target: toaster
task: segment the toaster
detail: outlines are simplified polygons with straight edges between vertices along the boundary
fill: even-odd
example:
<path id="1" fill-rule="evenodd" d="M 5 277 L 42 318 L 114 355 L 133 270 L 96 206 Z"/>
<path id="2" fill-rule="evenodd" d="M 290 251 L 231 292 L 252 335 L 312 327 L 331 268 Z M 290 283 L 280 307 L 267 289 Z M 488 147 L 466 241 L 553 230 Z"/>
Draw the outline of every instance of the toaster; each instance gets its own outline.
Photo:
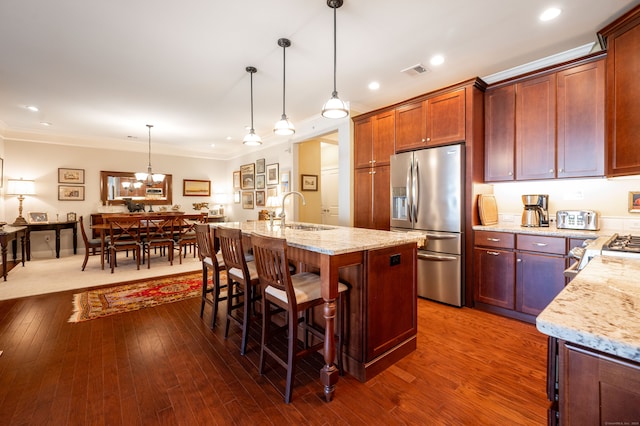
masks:
<path id="1" fill-rule="evenodd" d="M 590 210 L 558 210 L 556 214 L 556 227 L 559 229 L 595 230 L 599 230 L 598 217 L 597 212 Z"/>

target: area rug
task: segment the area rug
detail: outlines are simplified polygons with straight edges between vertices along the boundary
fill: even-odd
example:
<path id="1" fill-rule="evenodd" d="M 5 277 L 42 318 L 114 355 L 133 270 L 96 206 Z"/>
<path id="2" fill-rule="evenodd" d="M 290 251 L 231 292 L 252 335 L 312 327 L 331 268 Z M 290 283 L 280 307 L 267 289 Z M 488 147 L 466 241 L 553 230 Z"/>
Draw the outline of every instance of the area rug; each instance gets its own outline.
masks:
<path id="1" fill-rule="evenodd" d="M 85 291 L 73 295 L 73 312 L 68 321 L 74 323 L 141 309 L 192 298 L 201 295 L 202 273 L 198 272 L 153 278 Z"/>

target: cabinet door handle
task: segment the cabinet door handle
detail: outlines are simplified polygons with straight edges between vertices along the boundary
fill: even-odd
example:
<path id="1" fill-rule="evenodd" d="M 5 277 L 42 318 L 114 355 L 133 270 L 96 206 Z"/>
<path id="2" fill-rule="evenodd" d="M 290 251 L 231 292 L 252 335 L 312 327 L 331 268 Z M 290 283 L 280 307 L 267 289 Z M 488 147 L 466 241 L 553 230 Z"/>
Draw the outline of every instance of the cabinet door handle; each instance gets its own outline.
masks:
<path id="1" fill-rule="evenodd" d="M 493 251 L 487 251 L 486 253 L 489 255 L 495 256 L 499 256 L 500 254 L 500 253 Z"/>
<path id="2" fill-rule="evenodd" d="M 426 138 L 426 140 L 428 143 L 431 139 L 432 138 Z"/>
<path id="3" fill-rule="evenodd" d="M 549 169 L 549 173 L 553 173 L 554 171 L 554 169 Z"/>
<path id="4" fill-rule="evenodd" d="M 508 174 L 508 176 L 513 176 L 513 172 L 511 171 L 509 171 Z"/>
<path id="5" fill-rule="evenodd" d="M 376 160 L 371 160 L 371 163 L 374 164 L 376 163 Z"/>
<path id="6" fill-rule="evenodd" d="M 522 260 L 521 258 L 517 258 L 516 261 L 517 262 L 519 263 L 523 261 Z"/>
<path id="7" fill-rule="evenodd" d="M 487 240 L 490 241 L 494 242 L 498 242 L 501 240 L 497 238 L 492 238 L 488 237 Z"/>
<path id="8" fill-rule="evenodd" d="M 540 242 L 536 243 L 532 243 L 535 245 L 539 247 L 545 247 L 549 244 L 543 243 L 539 243 Z"/>
<path id="9" fill-rule="evenodd" d="M 558 170 L 560 171 L 558 172 L 563 173 L 564 171 L 564 169 L 562 168 Z"/>
<path id="10" fill-rule="evenodd" d="M 427 139 L 423 138 L 422 137 L 421 142 L 425 143 L 423 142 L 426 142 L 426 140 Z"/>

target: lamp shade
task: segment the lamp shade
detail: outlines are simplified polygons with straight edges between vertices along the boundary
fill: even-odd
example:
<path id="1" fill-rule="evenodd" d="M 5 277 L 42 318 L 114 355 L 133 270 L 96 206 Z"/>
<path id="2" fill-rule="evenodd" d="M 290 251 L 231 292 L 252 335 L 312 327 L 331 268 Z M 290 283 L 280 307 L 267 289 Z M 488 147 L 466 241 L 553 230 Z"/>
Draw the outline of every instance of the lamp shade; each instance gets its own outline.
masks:
<path id="1" fill-rule="evenodd" d="M 270 208 L 276 208 L 281 207 L 282 204 L 281 199 L 280 197 L 276 196 L 271 196 L 267 198 L 266 206 Z"/>
<path id="2" fill-rule="evenodd" d="M 7 195 L 35 195 L 35 180 L 12 179 L 8 179 L 7 184 Z"/>

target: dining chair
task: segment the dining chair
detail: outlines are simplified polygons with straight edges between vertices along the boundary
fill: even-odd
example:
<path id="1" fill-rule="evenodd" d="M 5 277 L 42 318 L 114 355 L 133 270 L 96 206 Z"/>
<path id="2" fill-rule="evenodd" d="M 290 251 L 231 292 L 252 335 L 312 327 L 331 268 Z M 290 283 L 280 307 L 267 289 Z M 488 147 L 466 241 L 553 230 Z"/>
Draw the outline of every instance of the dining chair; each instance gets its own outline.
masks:
<path id="1" fill-rule="evenodd" d="M 79 218 L 81 233 L 85 248 L 85 254 L 81 270 L 84 271 L 88 261 L 89 256 L 94 256 L 99 255 L 104 256 L 102 249 L 102 244 L 100 238 L 93 238 L 89 239 L 86 232 L 83 221 L 83 217 L 81 215 Z"/>
<path id="2" fill-rule="evenodd" d="M 176 216 L 176 226 L 175 243 L 179 252 L 179 263 L 182 264 L 182 260 L 183 250 L 186 257 L 188 247 L 193 249 L 194 257 L 196 256 L 196 247 L 197 241 L 195 229 L 195 225 L 198 223 L 206 223 L 206 213 L 200 214 L 188 214 Z"/>
<path id="3" fill-rule="evenodd" d="M 123 251 L 133 250 L 136 261 L 137 269 L 140 270 L 140 262 L 142 242 L 141 241 L 141 231 L 140 216 L 121 215 L 123 216 L 110 216 L 104 219 L 109 223 L 109 232 L 108 251 L 110 259 L 111 273 L 113 273 L 116 265 L 116 252 Z"/>
<path id="4" fill-rule="evenodd" d="M 208 223 L 196 223 L 195 229 L 199 256 L 202 262 L 203 273 L 202 282 L 202 290 L 200 316 L 202 319 L 205 305 L 206 304 L 212 305 L 212 311 L 211 328 L 215 328 L 215 322 L 217 317 L 219 301 L 227 300 L 227 296 L 220 296 L 221 290 L 227 289 L 227 285 L 220 282 L 220 272 L 226 269 L 221 251 L 219 254 L 219 245 L 216 238 L 212 235 L 212 231 Z M 211 286 L 209 285 L 209 270 L 212 274 Z"/>
<path id="5" fill-rule="evenodd" d="M 151 260 L 151 250 L 160 249 L 161 254 L 166 251 L 170 265 L 173 265 L 174 247 L 174 226 L 175 216 L 165 215 L 155 215 L 157 216 L 145 217 L 140 219 L 142 233 L 141 238 L 143 254 L 143 265 L 146 257 L 147 267 L 150 270 Z"/>
<path id="6" fill-rule="evenodd" d="M 245 355 L 252 315 L 255 311 L 255 303 L 261 299 L 259 288 L 259 279 L 255 267 L 255 262 L 246 260 L 242 240 L 242 234 L 240 229 L 229 228 L 218 226 L 215 231 L 215 235 L 219 240 L 223 258 L 226 267 L 227 281 L 227 313 L 224 337 L 228 337 L 230 321 L 236 322 L 242 329 L 241 354 Z M 242 307 L 242 317 L 233 314 Z"/>
<path id="7" fill-rule="evenodd" d="M 287 404 L 291 401 L 294 374 L 297 362 L 303 357 L 314 354 L 324 346 L 324 330 L 313 323 L 311 311 L 314 307 L 323 305 L 324 301 L 321 294 L 321 275 L 309 272 L 302 272 L 291 275 L 287 253 L 287 243 L 285 239 L 253 234 L 251 238 L 256 267 L 262 290 L 262 333 L 259 366 L 259 373 L 263 375 L 267 353 L 287 370 L 284 399 Z M 339 293 L 337 323 L 337 358 L 340 375 L 342 371 L 344 323 L 346 318 L 344 297 L 349 288 L 347 284 L 339 282 L 338 287 Z M 272 330 L 272 315 L 286 310 L 287 324 Z M 281 341 L 273 338 L 282 333 L 286 334 L 287 340 L 286 358 L 279 356 L 282 352 L 274 342 Z M 298 327 L 303 329 L 302 342 L 298 338 Z M 309 345 L 309 337 L 316 339 Z"/>

